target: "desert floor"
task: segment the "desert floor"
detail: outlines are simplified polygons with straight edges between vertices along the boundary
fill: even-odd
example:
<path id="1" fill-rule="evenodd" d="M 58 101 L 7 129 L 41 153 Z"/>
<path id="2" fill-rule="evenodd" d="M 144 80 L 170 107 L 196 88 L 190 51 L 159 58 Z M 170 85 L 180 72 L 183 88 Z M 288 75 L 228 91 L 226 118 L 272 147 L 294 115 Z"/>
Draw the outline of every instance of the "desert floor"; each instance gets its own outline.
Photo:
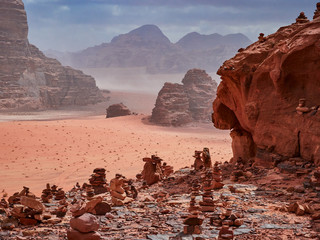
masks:
<path id="1" fill-rule="evenodd" d="M 223 161 L 231 159 L 231 142 L 228 131 L 221 131 L 216 129 L 210 124 L 201 124 L 180 128 L 173 128 L 156 126 L 144 123 L 146 115 L 130 116 L 106 119 L 104 115 L 80 117 L 76 119 L 68 119 L 37 121 L 6 121 L 0 122 L 0 191 L 4 190 L 9 194 L 20 191 L 24 185 L 30 187 L 31 192 L 39 195 L 44 188 L 46 183 L 55 184 L 68 190 L 77 182 L 82 183 L 87 182 L 94 168 L 103 167 L 107 169 L 107 181 L 111 179 L 115 173 L 120 173 L 129 178 L 134 178 L 143 168 L 142 158 L 156 154 L 169 164 L 174 166 L 175 170 L 192 164 L 194 150 L 200 150 L 204 147 L 209 147 L 213 161 Z"/>

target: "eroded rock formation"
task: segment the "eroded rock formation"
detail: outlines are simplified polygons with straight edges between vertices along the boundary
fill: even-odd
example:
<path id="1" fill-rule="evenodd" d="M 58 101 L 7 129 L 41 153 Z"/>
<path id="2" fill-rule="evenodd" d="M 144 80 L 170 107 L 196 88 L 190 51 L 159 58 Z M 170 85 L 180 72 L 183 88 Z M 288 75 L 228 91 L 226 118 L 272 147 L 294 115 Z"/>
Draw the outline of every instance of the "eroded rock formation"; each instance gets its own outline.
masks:
<path id="1" fill-rule="evenodd" d="M 0 3 L 0 109 L 35 109 L 54 108 L 65 105 L 83 105 L 96 103 L 101 100 L 102 96 L 93 78 L 69 67 L 63 67 L 57 60 L 45 57 L 39 49 L 28 42 L 28 27 L 26 13 L 24 9 L 24 3 L 20 0 L 2 0 Z"/>
<path id="2" fill-rule="evenodd" d="M 111 118 L 115 117 L 131 115 L 131 111 L 129 110 L 127 106 L 126 106 L 122 103 L 118 104 L 114 104 L 109 106 L 106 110 L 106 118 Z"/>
<path id="3" fill-rule="evenodd" d="M 169 126 L 169 125 L 176 126 L 180 126 L 195 121 L 208 121 L 210 117 L 209 117 L 212 111 L 212 101 L 214 98 L 217 84 L 204 70 L 196 69 L 192 69 L 187 72 L 182 81 L 183 84 L 173 83 L 166 83 L 159 93 L 156 102 L 155 107 L 152 112 L 151 121 L 157 124 Z"/>
<path id="4" fill-rule="evenodd" d="M 298 22 L 281 28 L 275 33 L 265 37 L 264 41 L 258 41 L 251 45 L 223 64 L 218 71 L 222 79 L 217 91 L 217 97 L 213 105 L 214 112 L 213 121 L 216 127 L 222 129 L 232 129 L 231 135 L 233 140 L 232 146 L 235 160 L 240 157 L 247 160 L 253 158 L 257 161 L 266 160 L 270 162 L 295 157 L 299 157 L 305 160 L 314 161 L 318 166 L 320 162 L 320 113 L 316 110 L 320 102 L 320 18 L 316 17 L 313 21 Z M 301 98 L 306 98 L 306 106 L 311 109 L 306 113 L 297 113 L 296 108 Z"/>

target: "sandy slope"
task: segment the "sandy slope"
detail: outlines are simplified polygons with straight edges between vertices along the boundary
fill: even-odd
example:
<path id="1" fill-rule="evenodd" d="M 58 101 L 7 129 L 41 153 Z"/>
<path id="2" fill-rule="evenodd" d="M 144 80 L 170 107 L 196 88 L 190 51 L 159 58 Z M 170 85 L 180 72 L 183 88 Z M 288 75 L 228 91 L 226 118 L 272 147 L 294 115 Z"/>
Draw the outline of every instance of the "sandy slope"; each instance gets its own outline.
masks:
<path id="1" fill-rule="evenodd" d="M 192 164 L 194 150 L 200 150 L 204 147 L 210 147 L 212 159 L 225 161 L 231 159 L 231 141 L 228 132 L 214 129 L 211 124 L 205 125 L 193 126 L 186 128 L 169 128 L 150 125 L 142 123 L 143 115 L 107 119 L 103 116 L 86 117 L 75 119 L 44 121 L 20 121 L 0 122 L 0 190 L 5 189 L 9 194 L 21 190 L 23 186 L 29 186 L 31 191 L 39 195 L 47 182 L 61 186 L 67 191 L 77 182 L 86 182 L 95 167 L 103 167 L 107 169 L 107 181 L 118 171 L 128 177 L 133 177 L 142 170 L 143 165 L 142 158 L 153 154 L 157 154 L 176 169 Z"/>

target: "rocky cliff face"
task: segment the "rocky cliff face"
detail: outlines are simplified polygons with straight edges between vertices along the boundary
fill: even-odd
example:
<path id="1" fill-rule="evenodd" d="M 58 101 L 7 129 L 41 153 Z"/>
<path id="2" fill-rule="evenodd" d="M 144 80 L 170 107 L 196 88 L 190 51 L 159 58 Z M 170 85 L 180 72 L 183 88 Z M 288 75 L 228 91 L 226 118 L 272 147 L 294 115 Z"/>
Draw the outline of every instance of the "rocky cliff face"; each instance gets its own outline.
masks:
<path id="1" fill-rule="evenodd" d="M 156 102 L 155 107 L 152 112 L 151 121 L 157 124 L 169 126 L 169 125 L 176 126 L 180 126 L 195 121 L 208 121 L 212 110 L 212 101 L 214 98 L 217 85 L 215 81 L 203 70 L 197 69 L 192 69 L 187 72 L 182 82 L 184 84 L 172 83 L 166 83 L 159 93 Z"/>
<path id="2" fill-rule="evenodd" d="M 102 95 L 97 87 L 93 78 L 69 67 L 64 67 L 56 60 L 45 57 L 39 49 L 29 43 L 27 38 L 28 32 L 27 18 L 22 0 L 2 0 L 0 3 L 0 109 L 37 109 L 54 108 L 65 105 L 84 105 L 98 102 L 102 99 Z"/>
<path id="3" fill-rule="evenodd" d="M 320 161 L 320 113 L 310 107 L 320 105 L 320 18 L 318 17 L 311 21 L 297 19 L 297 23 L 281 28 L 275 33 L 263 38 L 251 45 L 223 64 L 218 71 L 222 81 L 218 87 L 217 96 L 213 107 L 214 111 L 213 118 L 214 125 L 221 129 L 232 129 L 231 136 L 233 140 L 232 146 L 235 160 L 240 157 L 247 160 L 253 158 L 258 162 L 263 162 L 267 164 L 296 157 L 312 161 L 319 165 Z M 308 110 L 305 114 L 295 110 L 301 98 L 306 98 L 306 106 Z"/>

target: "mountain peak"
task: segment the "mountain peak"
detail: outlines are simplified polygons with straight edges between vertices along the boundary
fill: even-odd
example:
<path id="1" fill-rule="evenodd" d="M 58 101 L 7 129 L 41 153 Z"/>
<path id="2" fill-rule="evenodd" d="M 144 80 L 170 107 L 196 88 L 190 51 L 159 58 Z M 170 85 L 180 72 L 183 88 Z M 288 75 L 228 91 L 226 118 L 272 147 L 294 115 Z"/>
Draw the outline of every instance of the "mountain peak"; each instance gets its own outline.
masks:
<path id="1" fill-rule="evenodd" d="M 148 25 L 144 25 L 129 32 L 130 33 L 122 34 L 112 39 L 111 43 L 126 43 L 126 44 L 130 43 L 135 44 L 139 42 L 140 43 L 152 43 L 150 42 L 158 43 L 162 43 L 169 44 L 171 43 L 169 39 L 165 36 L 158 26 L 149 24 Z"/>

